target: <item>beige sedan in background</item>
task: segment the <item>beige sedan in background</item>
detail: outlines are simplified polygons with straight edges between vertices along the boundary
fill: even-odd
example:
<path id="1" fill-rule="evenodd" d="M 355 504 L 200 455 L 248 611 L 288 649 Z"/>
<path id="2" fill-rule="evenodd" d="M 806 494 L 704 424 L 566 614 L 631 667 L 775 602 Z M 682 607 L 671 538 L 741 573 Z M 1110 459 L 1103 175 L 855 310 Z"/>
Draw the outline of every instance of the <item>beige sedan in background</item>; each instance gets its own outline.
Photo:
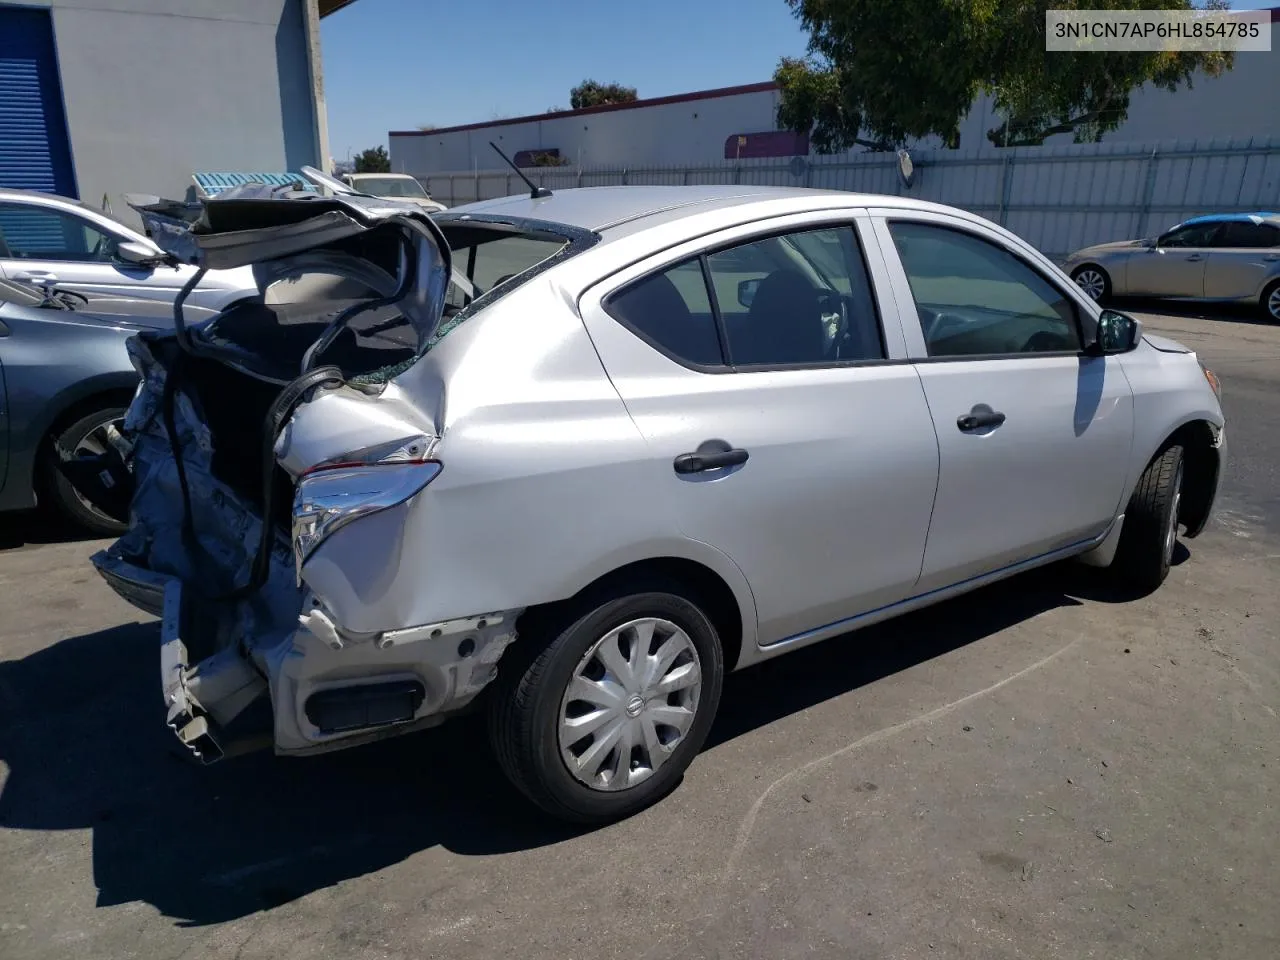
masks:
<path id="1" fill-rule="evenodd" d="M 1179 224 L 1155 238 L 1099 244 L 1080 250 L 1068 257 L 1063 267 L 1088 296 L 1099 301 L 1112 297 L 1133 296 L 1166 297 L 1257 304 L 1269 320 L 1280 323 L 1280 213 L 1251 213 L 1200 216 Z"/>

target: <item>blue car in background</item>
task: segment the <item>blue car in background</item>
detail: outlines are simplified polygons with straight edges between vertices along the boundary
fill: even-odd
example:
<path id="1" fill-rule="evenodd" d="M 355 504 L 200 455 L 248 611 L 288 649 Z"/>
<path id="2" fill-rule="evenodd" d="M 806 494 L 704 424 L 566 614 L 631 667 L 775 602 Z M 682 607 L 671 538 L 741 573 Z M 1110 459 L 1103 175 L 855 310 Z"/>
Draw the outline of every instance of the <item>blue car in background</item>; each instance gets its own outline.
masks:
<path id="1" fill-rule="evenodd" d="M 126 338 L 147 327 L 170 328 L 174 322 L 171 303 L 109 295 L 97 296 L 41 289 L 24 283 L 0 280 L 0 512 L 50 505 L 88 533 L 111 537 L 126 529 L 127 501 L 108 507 L 96 506 L 78 490 L 85 488 L 65 468 L 65 461 L 80 455 L 104 454 L 139 382 L 125 349 Z M 110 496 L 98 498 L 98 502 L 112 503 Z"/>

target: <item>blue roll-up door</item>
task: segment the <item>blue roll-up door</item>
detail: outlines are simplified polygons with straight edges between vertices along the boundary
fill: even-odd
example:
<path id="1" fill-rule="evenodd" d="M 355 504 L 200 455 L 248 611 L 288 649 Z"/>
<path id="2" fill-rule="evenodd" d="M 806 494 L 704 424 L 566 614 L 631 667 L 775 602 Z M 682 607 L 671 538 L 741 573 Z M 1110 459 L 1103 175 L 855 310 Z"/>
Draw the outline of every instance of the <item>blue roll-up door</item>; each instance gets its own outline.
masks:
<path id="1" fill-rule="evenodd" d="M 73 197 L 77 196 L 53 37 L 51 17 L 48 10 L 0 6 L 0 187 L 31 189 Z"/>

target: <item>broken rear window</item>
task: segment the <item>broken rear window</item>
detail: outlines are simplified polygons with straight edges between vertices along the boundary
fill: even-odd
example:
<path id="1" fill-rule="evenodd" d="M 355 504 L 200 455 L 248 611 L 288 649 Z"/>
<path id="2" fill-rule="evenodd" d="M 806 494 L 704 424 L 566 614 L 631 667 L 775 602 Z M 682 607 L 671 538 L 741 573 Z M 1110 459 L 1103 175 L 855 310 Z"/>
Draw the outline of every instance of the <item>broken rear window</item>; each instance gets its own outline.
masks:
<path id="1" fill-rule="evenodd" d="M 471 227 L 455 231 L 441 223 L 451 248 L 455 276 L 446 301 L 446 314 L 457 312 L 496 287 L 523 274 L 564 250 L 570 242 L 567 237 L 536 233 L 499 232 Z"/>

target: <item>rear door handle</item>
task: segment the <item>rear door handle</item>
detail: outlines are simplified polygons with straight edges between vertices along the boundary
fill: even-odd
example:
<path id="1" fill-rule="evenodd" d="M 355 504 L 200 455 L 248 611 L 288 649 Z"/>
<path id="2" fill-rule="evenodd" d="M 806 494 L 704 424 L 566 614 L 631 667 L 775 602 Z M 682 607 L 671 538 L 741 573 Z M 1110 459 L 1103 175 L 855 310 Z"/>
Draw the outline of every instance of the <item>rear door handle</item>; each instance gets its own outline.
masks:
<path id="1" fill-rule="evenodd" d="M 42 283 L 56 283 L 58 279 L 57 275 L 51 272 L 39 271 L 28 271 L 14 274 L 13 279 L 22 281 Z"/>
<path id="2" fill-rule="evenodd" d="M 963 432 L 970 432 L 989 427 L 998 427 L 1006 421 L 1006 415 L 1000 412 L 994 411 L 989 408 L 982 409 L 975 407 L 970 413 L 957 418 L 957 426 Z"/>
<path id="3" fill-rule="evenodd" d="M 1186 257 L 1185 258 L 1186 261 L 1191 262 L 1199 261 L 1204 258 L 1199 254 L 1193 254 Z"/>
<path id="4" fill-rule="evenodd" d="M 723 440 L 708 440 L 699 445 L 695 452 L 678 455 L 672 463 L 676 474 L 686 475 L 735 466 L 745 463 L 750 458 L 747 450 L 733 447 Z"/>

